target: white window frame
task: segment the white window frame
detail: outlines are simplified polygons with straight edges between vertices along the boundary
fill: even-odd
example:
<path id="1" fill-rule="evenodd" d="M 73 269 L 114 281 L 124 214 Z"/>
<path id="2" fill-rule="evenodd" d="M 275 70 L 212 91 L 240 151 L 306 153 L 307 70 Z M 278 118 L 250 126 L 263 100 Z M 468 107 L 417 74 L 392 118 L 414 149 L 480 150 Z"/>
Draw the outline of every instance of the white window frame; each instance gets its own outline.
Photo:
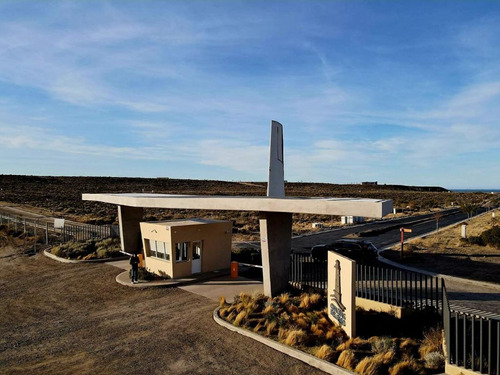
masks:
<path id="1" fill-rule="evenodd" d="M 152 239 L 147 239 L 148 241 L 149 252 L 149 256 L 154 258 L 157 259 L 168 261 L 170 261 L 170 255 L 168 243 L 165 242 Z"/>

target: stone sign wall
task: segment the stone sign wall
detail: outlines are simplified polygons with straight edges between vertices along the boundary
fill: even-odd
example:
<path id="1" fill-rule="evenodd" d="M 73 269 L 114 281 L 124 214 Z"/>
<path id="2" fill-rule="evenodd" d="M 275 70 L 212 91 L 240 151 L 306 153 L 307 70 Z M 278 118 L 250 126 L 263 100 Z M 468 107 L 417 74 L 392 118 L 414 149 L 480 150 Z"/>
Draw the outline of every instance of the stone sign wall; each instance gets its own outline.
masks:
<path id="1" fill-rule="evenodd" d="M 328 289 L 327 293 L 328 301 L 328 313 L 330 318 L 341 326 L 349 337 L 355 337 L 356 333 L 355 314 L 355 298 L 356 262 L 348 258 L 342 256 L 332 251 L 328 251 Z"/>

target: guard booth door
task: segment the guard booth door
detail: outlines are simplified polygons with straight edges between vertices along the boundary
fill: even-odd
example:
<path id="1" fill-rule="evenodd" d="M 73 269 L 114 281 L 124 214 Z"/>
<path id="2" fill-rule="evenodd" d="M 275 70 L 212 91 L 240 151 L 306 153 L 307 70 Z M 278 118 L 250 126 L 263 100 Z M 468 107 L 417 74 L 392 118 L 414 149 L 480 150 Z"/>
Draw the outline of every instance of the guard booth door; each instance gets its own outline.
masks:
<path id="1" fill-rule="evenodd" d="M 202 271 L 201 263 L 202 251 L 202 242 L 200 241 L 196 241 L 192 243 L 192 274 L 199 273 Z"/>

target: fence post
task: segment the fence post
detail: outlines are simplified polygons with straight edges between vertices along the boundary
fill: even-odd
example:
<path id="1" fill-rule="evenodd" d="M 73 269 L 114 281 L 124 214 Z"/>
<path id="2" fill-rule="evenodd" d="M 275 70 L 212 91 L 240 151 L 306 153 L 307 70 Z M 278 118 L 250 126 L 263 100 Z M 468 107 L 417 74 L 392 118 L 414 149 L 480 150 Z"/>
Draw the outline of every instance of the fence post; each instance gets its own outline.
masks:
<path id="1" fill-rule="evenodd" d="M 46 222 L 45 238 L 45 244 L 48 245 L 49 241 L 49 224 L 50 223 Z"/>
<path id="2" fill-rule="evenodd" d="M 37 246 L 37 225 L 38 221 L 36 219 L 34 222 L 34 254 L 36 255 L 37 248 L 36 244 Z"/>

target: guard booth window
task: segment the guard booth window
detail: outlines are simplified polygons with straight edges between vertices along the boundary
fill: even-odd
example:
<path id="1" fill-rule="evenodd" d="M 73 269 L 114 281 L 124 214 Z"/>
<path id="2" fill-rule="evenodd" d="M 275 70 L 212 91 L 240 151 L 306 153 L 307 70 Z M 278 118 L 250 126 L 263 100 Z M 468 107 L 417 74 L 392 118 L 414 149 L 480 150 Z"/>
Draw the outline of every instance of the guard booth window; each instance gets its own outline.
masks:
<path id="1" fill-rule="evenodd" d="M 167 260 L 169 261 L 170 259 L 170 255 L 168 251 L 168 244 L 162 241 L 150 240 L 149 241 L 149 256 Z"/>
<path id="2" fill-rule="evenodd" d="M 188 256 L 189 242 L 183 242 L 181 243 L 177 243 L 175 244 L 176 254 L 176 262 L 181 262 L 188 261 Z"/>

